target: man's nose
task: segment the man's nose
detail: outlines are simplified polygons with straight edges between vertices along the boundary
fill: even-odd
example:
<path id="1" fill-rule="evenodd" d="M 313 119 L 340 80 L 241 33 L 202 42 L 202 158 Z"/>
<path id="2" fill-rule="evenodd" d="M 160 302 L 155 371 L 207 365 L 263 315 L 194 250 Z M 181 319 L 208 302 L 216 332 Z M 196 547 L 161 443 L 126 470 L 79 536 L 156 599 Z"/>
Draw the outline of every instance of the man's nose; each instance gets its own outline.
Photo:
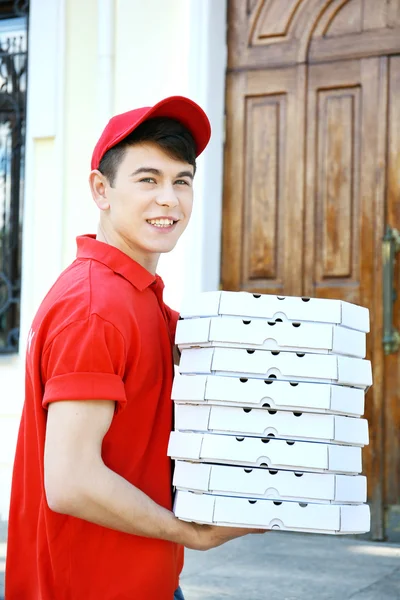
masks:
<path id="1" fill-rule="evenodd" d="M 179 201 L 174 189 L 173 185 L 166 185 L 159 188 L 159 192 L 156 198 L 156 203 L 162 206 L 174 207 L 178 205 Z"/>

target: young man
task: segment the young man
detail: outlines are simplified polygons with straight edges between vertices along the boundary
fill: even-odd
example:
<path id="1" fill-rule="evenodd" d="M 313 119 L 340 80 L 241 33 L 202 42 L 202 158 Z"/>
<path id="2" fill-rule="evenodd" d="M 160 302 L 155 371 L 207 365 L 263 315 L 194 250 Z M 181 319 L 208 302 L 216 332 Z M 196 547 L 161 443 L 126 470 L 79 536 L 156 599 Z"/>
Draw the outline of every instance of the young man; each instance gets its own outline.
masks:
<path id="1" fill-rule="evenodd" d="M 250 530 L 204 526 L 180 521 L 172 514 L 171 465 L 166 451 L 172 422 L 171 390 L 173 374 L 172 347 L 178 315 L 163 303 L 163 281 L 155 274 L 160 254 L 171 251 L 188 224 L 192 208 L 195 159 L 205 149 L 210 137 L 210 123 L 201 108 L 187 98 L 174 97 L 163 100 L 153 107 L 134 110 L 111 118 L 93 151 L 90 189 L 100 212 L 97 236 L 82 236 L 77 239 L 77 258 L 60 276 L 40 306 L 29 335 L 26 364 L 26 395 L 15 459 L 9 527 L 6 585 L 6 600 L 170 600 L 183 597 L 178 585 L 183 561 L 183 546 L 201 550 L 213 548 Z"/>

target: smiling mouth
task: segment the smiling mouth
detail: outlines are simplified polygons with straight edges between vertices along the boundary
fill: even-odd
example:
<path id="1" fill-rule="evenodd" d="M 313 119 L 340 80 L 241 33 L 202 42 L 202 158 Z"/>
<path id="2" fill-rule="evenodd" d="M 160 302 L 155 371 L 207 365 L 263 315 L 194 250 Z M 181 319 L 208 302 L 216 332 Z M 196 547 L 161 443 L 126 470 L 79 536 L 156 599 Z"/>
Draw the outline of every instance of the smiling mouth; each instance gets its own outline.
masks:
<path id="1" fill-rule="evenodd" d="M 164 219 L 151 219 L 147 220 L 147 223 L 156 227 L 161 228 L 166 228 L 170 227 L 174 225 L 179 221 L 167 218 L 162 218 Z"/>

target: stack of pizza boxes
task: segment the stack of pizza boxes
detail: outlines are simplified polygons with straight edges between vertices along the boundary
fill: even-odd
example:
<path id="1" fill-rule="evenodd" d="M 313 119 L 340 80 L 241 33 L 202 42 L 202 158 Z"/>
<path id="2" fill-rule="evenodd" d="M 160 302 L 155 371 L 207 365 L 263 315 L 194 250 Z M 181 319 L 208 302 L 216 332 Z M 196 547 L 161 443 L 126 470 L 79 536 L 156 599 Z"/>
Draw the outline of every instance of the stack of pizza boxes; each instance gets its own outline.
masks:
<path id="1" fill-rule="evenodd" d="M 168 453 L 175 460 L 174 485 L 176 489 L 174 511 L 177 517 L 190 521 L 230 526 L 338 534 L 353 534 L 370 531 L 370 514 L 366 499 L 366 479 L 362 474 L 362 447 L 368 443 L 368 423 L 363 417 L 365 392 L 372 383 L 371 364 L 366 359 L 366 334 L 369 330 L 369 314 L 366 308 L 337 300 L 288 297 L 223 291 L 203 293 L 185 303 L 177 329 L 176 342 L 181 351 L 179 371 L 175 378 L 172 394 L 175 406 L 175 428 L 170 437 Z"/>

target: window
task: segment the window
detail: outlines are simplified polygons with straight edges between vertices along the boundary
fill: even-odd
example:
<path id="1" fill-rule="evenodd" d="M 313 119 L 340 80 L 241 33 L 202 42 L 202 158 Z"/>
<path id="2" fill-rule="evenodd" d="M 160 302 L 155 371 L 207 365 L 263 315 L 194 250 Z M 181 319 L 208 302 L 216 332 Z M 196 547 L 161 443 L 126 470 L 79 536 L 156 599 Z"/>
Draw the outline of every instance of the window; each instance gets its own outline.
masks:
<path id="1" fill-rule="evenodd" d="M 27 42 L 28 2 L 23 0 L 0 1 L 0 354 L 18 352 L 19 338 L 21 275 L 22 218 L 23 210 L 26 109 L 27 71 Z"/>

